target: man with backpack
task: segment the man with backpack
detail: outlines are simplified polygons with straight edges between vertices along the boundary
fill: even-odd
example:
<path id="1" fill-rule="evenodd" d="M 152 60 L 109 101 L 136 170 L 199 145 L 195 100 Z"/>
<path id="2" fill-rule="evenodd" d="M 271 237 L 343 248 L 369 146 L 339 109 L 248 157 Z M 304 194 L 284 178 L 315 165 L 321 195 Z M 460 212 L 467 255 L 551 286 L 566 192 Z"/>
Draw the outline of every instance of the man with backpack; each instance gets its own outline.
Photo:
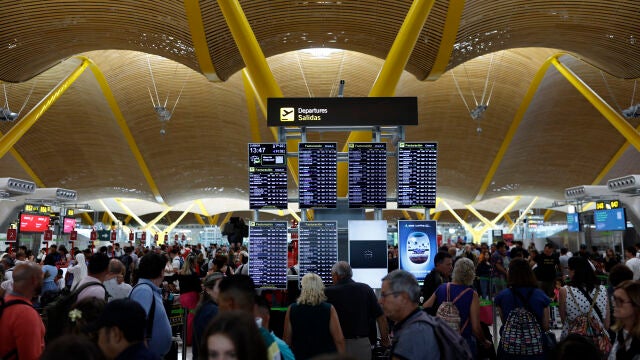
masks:
<path id="1" fill-rule="evenodd" d="M 168 353 L 172 345 L 172 332 L 168 317 L 162 301 L 162 292 L 159 287 L 163 280 L 163 271 L 167 261 L 165 256 L 157 253 L 149 252 L 140 259 L 139 269 L 139 279 L 138 283 L 131 291 L 129 298 L 139 303 L 145 311 L 147 318 L 146 338 L 149 349 L 161 358 Z"/>
<path id="2" fill-rule="evenodd" d="M 31 299 L 39 294 L 42 286 L 42 271 L 38 265 L 27 263 L 16 265 L 13 272 L 13 289 L 7 293 L 2 302 L 0 319 L 0 359 L 19 359 L 24 360 L 39 359 L 45 345 L 44 341 L 45 329 L 43 322 L 39 314 L 32 306 Z"/>
<path id="3" fill-rule="evenodd" d="M 102 283 L 107 275 L 110 258 L 105 253 L 96 253 L 90 257 L 89 262 L 87 267 L 88 275 L 78 283 L 77 287 L 78 289 L 85 284 L 91 284 L 90 286 L 86 286 L 83 290 L 78 293 L 76 303 L 84 299 L 93 297 L 106 300 L 107 299 L 106 295 L 107 295 L 105 288 Z"/>
<path id="4" fill-rule="evenodd" d="M 440 348 L 433 328 L 428 322 L 430 316 L 418 307 L 418 299 L 420 295 L 420 289 L 417 281 L 411 273 L 403 270 L 394 270 L 382 279 L 382 286 L 379 301 L 385 315 L 394 322 L 393 335 L 390 358 L 407 359 L 440 359 Z"/>

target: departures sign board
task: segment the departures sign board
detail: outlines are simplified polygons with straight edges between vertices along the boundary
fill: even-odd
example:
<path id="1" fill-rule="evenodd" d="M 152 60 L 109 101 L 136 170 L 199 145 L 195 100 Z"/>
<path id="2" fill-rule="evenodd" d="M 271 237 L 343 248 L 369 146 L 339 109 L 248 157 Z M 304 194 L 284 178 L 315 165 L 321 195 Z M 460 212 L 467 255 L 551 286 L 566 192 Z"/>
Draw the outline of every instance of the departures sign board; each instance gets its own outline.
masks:
<path id="1" fill-rule="evenodd" d="M 338 256 L 338 228 L 337 221 L 307 221 L 299 223 L 298 233 L 299 259 L 299 270 L 300 280 L 307 272 L 312 272 L 320 276 L 326 286 L 332 284 L 331 268 L 337 262 Z"/>
<path id="2" fill-rule="evenodd" d="M 250 221 L 249 226 L 249 275 L 253 280 L 257 288 L 280 289 L 286 289 L 287 277 L 287 221 Z"/>
<path id="3" fill-rule="evenodd" d="M 262 208 L 286 209 L 288 205 L 287 160 L 287 151 L 285 143 L 248 143 L 249 199 L 250 209 L 264 209 Z"/>
<path id="4" fill-rule="evenodd" d="M 397 199 L 397 208 L 435 208 L 436 198 L 437 156 L 437 142 L 398 142 L 398 169 L 397 180 L 398 184 Z"/>
<path id="5" fill-rule="evenodd" d="M 386 208 L 387 184 L 387 160 L 386 143 L 348 143 L 348 198 L 349 208 Z"/>
<path id="6" fill-rule="evenodd" d="M 306 208 L 336 208 L 337 202 L 337 143 L 298 143 L 298 150 L 299 199 L 299 206 L 301 209 Z"/>

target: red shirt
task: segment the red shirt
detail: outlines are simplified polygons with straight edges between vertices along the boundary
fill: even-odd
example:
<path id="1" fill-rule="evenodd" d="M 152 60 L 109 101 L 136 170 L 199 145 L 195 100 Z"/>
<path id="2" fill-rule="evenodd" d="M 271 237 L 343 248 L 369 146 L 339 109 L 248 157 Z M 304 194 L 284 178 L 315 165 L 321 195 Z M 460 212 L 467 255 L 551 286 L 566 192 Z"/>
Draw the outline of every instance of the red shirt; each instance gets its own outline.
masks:
<path id="1" fill-rule="evenodd" d="M 21 304 L 15 304 L 5 309 L 0 319 L 0 356 L 3 356 L 14 349 L 18 350 L 17 358 L 24 360 L 36 360 L 40 358 L 45 345 L 44 341 L 45 327 L 40 316 L 32 306 Z M 25 301 L 31 304 L 29 300 L 15 295 L 7 294 L 4 298 L 5 302 L 18 299 Z"/>

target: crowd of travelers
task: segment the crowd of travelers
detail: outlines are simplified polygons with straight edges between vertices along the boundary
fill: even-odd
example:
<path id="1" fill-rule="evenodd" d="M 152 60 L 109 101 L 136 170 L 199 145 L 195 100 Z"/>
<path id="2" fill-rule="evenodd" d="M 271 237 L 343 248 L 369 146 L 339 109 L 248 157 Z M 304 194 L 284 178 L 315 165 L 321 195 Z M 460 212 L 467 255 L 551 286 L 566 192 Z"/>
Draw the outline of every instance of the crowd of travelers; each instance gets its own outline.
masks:
<path id="1" fill-rule="evenodd" d="M 180 334 L 191 349 L 192 359 L 454 359 L 640 359 L 640 246 L 624 248 L 624 259 L 610 248 L 601 253 L 582 245 L 575 254 L 548 241 L 542 249 L 499 241 L 495 243 L 442 245 L 435 254 L 433 270 L 422 280 L 399 268 L 397 247 L 388 247 L 389 273 L 381 279 L 379 295 L 367 284 L 354 281 L 352 268 L 346 261 L 336 261 L 331 270 L 333 283 L 328 286 L 312 271 L 301 276 L 299 287 L 282 318 L 274 318 L 273 298 L 257 290 L 248 272 L 249 260 L 248 250 L 240 244 L 207 247 L 175 244 L 150 247 L 119 245 L 83 250 L 53 245 L 35 254 L 23 246 L 1 255 L 0 359 L 165 359 L 176 358 L 175 331 L 169 319 L 172 303 L 185 310 L 186 333 Z M 46 312 L 71 297 L 72 304 L 62 317 Z M 500 326 L 496 335 L 491 331 L 492 316 L 494 310 Z M 289 273 L 298 274 L 293 266 Z"/>

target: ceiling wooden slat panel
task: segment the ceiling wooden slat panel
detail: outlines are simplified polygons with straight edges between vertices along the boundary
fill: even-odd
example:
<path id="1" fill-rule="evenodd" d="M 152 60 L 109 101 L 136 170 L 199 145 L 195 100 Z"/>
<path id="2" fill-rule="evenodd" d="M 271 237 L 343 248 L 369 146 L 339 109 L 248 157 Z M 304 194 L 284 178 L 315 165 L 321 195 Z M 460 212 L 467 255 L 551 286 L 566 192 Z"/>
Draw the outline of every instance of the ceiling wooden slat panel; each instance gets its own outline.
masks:
<path id="1" fill-rule="evenodd" d="M 216 1 L 200 1 L 205 33 L 214 66 L 223 82 L 213 83 L 200 74 L 182 1 L 19 1 L 0 1 L 3 12 L 12 16 L 0 30 L 0 80 L 19 83 L 5 85 L 11 110 L 17 111 L 33 88 L 23 116 L 78 64 L 69 58 L 80 53 L 92 59 L 103 72 L 153 179 L 168 205 L 184 207 L 195 199 L 204 199 L 211 214 L 222 212 L 226 203 L 229 211 L 243 211 L 248 198 L 246 145 L 251 138 L 245 94 L 240 71 L 244 65 Z M 640 2 L 629 0 L 542 1 L 524 0 L 466 1 L 447 72 L 435 81 L 424 81 L 438 52 L 449 1 L 436 0 L 396 89 L 396 96 L 417 96 L 419 109 L 419 126 L 405 128 L 408 141 L 435 141 L 439 142 L 438 194 L 458 208 L 474 200 L 536 72 L 548 57 L 562 50 L 575 55 L 561 60 L 618 111 L 640 101 L 640 89 L 632 99 L 635 78 L 640 77 L 639 45 Z M 408 0 L 319 1 L 245 0 L 239 1 L 285 97 L 336 96 L 338 80 L 346 80 L 345 96 L 367 96 L 412 2 Z M 473 205 L 479 210 L 500 212 L 504 195 L 539 195 L 541 204 L 560 198 L 565 187 L 591 183 L 621 146 L 625 139 L 552 68 L 542 83 L 486 193 L 487 201 Z M 162 206 L 150 204 L 154 197 L 91 72 L 85 73 L 14 147 L 47 186 L 76 189 L 86 201 L 110 197 L 138 198 L 151 213 Z M 602 180 L 640 172 L 639 151 L 630 147 Z M 161 100 L 171 110 L 183 86 L 181 97 L 169 122 L 162 124 L 152 106 L 149 90 L 156 96 L 151 71 Z M 24 171 L 9 154 L 0 160 L 0 176 L 27 177 Z M 310 132 L 309 141 L 336 141 L 341 148 L 346 140 L 347 132 Z M 462 98 L 473 108 L 484 92 L 486 101 L 492 88 L 490 104 L 480 120 L 473 120 Z M 262 141 L 274 141 L 262 113 L 257 111 Z M 395 159 L 389 159 L 389 196 L 395 196 Z M 5 133 L 17 122 L 0 121 L 0 132 Z M 309 48 L 339 49 L 320 56 Z M 637 128 L 640 119 L 630 119 L 628 123 Z M 290 196 L 298 195 L 291 181 Z"/>

